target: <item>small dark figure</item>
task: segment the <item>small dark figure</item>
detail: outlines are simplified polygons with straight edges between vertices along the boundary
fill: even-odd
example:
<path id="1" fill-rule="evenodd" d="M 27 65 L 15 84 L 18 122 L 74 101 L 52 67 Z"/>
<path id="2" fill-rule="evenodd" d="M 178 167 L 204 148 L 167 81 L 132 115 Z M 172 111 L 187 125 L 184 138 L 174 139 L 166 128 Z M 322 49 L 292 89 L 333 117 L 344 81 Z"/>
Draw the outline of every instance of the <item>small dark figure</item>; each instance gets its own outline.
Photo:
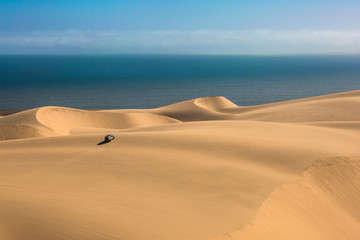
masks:
<path id="1" fill-rule="evenodd" d="M 106 135 L 104 140 L 105 142 L 109 142 L 113 140 L 115 137 L 113 135 L 109 134 L 110 135 Z"/>
<path id="2" fill-rule="evenodd" d="M 100 145 L 108 143 L 113 140 L 114 140 L 115 137 L 113 135 L 109 134 L 110 135 L 106 135 L 104 139 L 104 141 L 98 143 L 97 145 Z"/>

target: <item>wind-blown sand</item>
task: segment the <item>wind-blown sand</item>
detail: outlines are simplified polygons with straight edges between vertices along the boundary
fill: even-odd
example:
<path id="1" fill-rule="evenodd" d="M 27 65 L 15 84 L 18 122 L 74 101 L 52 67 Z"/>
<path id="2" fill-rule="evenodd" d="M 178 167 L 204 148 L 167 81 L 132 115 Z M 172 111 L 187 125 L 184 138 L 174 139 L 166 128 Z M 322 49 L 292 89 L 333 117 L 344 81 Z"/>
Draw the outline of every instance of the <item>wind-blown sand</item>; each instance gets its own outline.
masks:
<path id="1" fill-rule="evenodd" d="M 148 110 L 112 110 L 90 111 L 59 107 L 45 107 L 18 112 L 0 118 L 0 206 L 0 239 L 11 240 L 74 240 L 120 239 L 124 240 L 199 239 L 360 239 L 360 90 L 349 92 L 250 107 L 239 107 L 223 97 L 201 98 Z M 116 139 L 107 144 L 97 145 L 110 132 Z"/>

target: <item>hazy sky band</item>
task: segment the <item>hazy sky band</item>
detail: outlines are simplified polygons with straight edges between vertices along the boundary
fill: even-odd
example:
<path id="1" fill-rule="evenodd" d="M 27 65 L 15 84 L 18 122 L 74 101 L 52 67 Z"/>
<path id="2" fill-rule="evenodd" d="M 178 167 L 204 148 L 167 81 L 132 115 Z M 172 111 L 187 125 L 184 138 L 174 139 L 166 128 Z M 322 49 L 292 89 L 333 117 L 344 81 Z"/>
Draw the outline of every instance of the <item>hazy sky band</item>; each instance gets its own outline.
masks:
<path id="1" fill-rule="evenodd" d="M 295 1 L 180 1 L 163 1 L 159 0 L 145 1 L 90 1 L 0 1 L 0 54 L 43 53 L 158 53 L 245 54 L 348 53 L 360 53 L 360 19 L 360 1 L 311 0 Z"/>
<path id="2" fill-rule="evenodd" d="M 56 31 L 41 31 L 8 35 L 0 37 L 0 46 L 9 50 L 9 53 L 16 52 L 16 49 L 30 48 L 36 50 L 32 53 L 38 53 L 42 47 L 43 51 L 57 54 L 63 51 L 78 49 L 76 50 L 80 53 L 181 53 L 220 54 L 224 53 L 229 54 L 275 54 L 328 53 L 358 53 L 360 44 L 360 31 L 330 30 L 316 31 L 318 30 L 299 30 L 295 31 L 275 30 L 266 30 L 223 31 L 210 31 L 206 30 L 192 31 L 166 31 L 162 30 L 154 31 L 118 31 L 114 30 L 104 31 L 82 31 L 78 30 Z"/>

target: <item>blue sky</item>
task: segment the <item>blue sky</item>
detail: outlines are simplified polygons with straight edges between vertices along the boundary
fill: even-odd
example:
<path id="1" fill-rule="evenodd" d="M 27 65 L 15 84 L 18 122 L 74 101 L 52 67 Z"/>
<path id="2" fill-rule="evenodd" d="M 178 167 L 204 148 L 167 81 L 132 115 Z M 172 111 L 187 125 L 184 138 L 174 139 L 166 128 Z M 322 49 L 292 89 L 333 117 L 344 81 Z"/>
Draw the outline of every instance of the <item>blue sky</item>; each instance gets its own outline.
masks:
<path id="1" fill-rule="evenodd" d="M 33 0 L 14 1 L 0 0 L 0 54 L 72 54 L 117 53 L 217 54 L 341 54 L 345 53 L 356 54 L 360 53 L 360 0 L 340 0 L 276 0 L 210 1 L 138 0 L 103 1 L 87 0 L 79 1 Z"/>

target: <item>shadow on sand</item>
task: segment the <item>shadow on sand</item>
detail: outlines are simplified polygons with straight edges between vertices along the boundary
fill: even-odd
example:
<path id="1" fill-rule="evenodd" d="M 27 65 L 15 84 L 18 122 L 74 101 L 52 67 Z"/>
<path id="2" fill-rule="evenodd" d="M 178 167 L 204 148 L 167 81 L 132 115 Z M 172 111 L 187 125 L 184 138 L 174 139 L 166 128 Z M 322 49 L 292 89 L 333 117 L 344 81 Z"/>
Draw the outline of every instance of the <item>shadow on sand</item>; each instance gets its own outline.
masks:
<path id="1" fill-rule="evenodd" d="M 111 142 L 109 141 L 104 140 L 102 141 L 97 144 L 97 145 L 101 145 Z"/>

